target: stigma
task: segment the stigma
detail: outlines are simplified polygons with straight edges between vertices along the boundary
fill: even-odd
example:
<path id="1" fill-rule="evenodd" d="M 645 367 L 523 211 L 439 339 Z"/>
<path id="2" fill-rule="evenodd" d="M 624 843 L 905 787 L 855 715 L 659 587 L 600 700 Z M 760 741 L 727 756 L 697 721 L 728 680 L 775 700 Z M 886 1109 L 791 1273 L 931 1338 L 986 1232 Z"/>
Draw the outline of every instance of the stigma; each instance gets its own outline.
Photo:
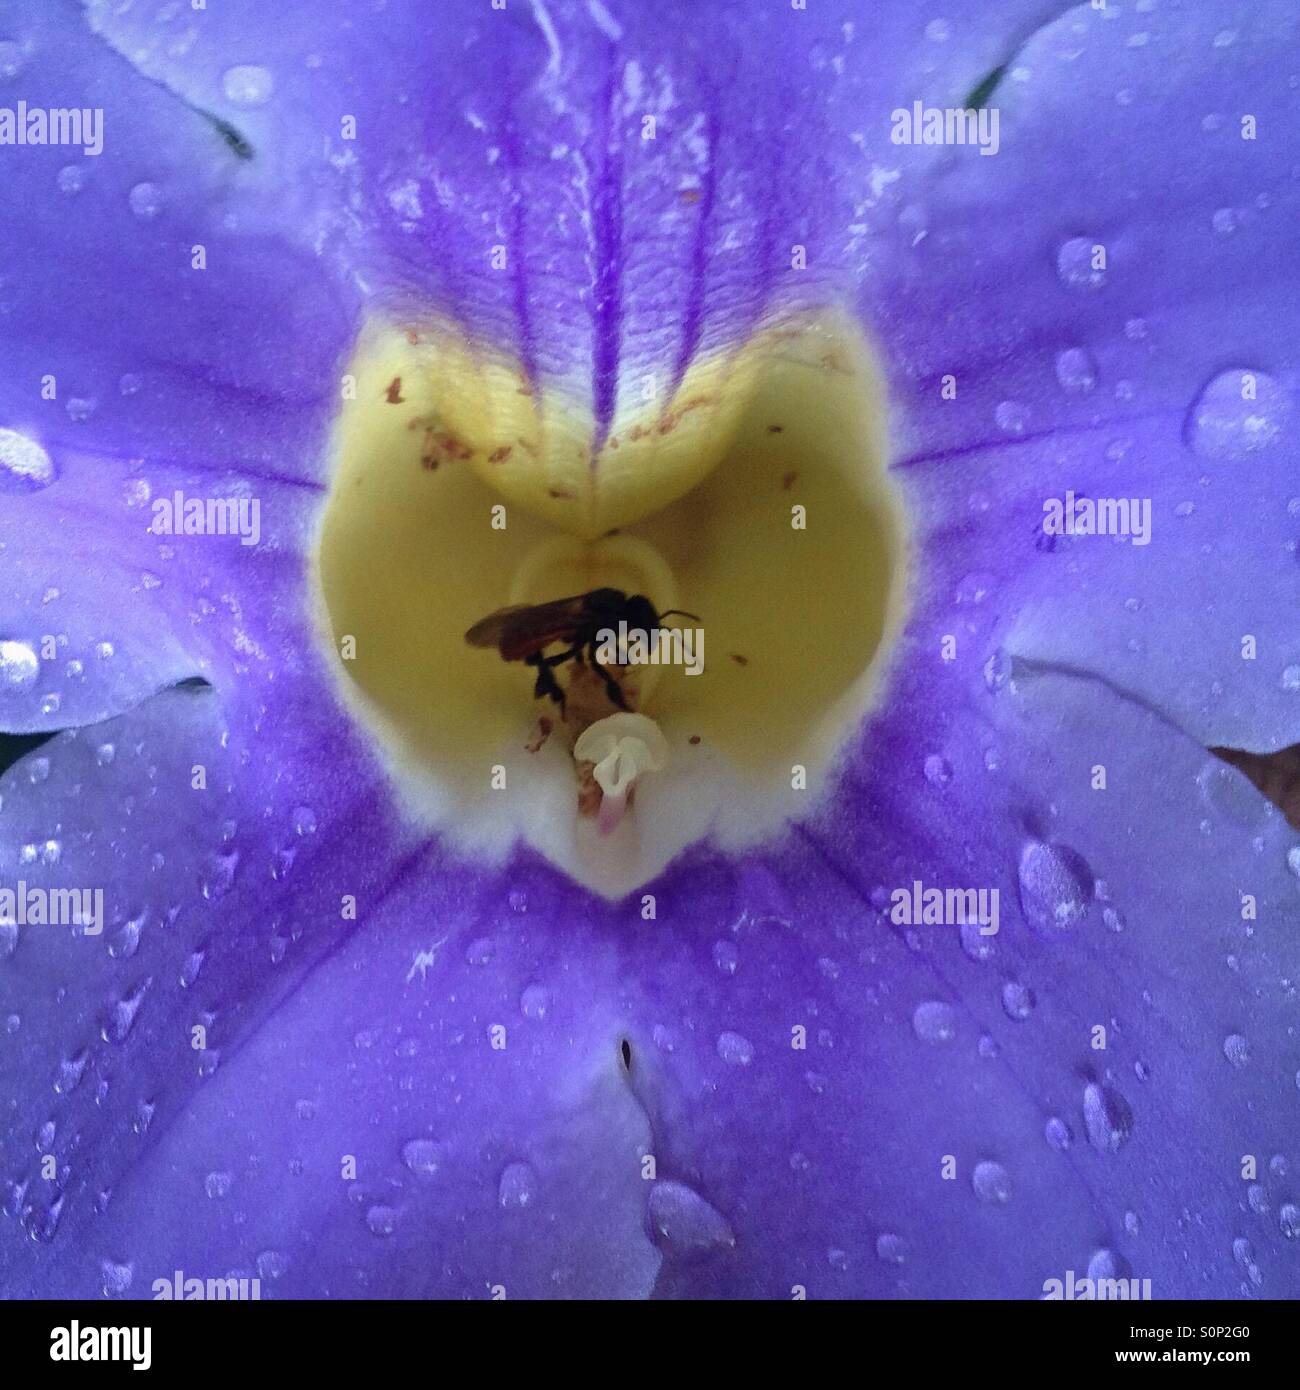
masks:
<path id="1" fill-rule="evenodd" d="M 645 773 L 662 771 L 668 763 L 668 743 L 655 721 L 640 713 L 618 713 L 599 720 L 587 727 L 574 743 L 573 754 L 578 766 L 580 786 L 595 785 L 597 796 L 580 797 L 580 807 L 588 814 L 595 814 L 598 828 L 602 834 L 610 834 L 619 826 L 631 804 L 639 778 Z"/>

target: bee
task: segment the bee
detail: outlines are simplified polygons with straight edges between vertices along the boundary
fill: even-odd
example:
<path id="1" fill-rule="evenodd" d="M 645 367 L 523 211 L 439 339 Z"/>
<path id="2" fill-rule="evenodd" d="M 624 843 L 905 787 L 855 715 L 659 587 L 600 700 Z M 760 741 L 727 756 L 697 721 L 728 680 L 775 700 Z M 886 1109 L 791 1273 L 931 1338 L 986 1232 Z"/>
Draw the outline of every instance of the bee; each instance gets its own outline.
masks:
<path id="1" fill-rule="evenodd" d="M 501 608 L 474 624 L 465 634 L 467 644 L 477 647 L 495 647 L 505 661 L 520 661 L 537 670 L 534 698 L 548 697 L 565 712 L 565 695 L 555 676 L 555 669 L 570 660 L 584 665 L 584 655 L 595 673 L 602 678 L 608 698 L 622 711 L 628 708 L 622 689 L 609 671 L 596 660 L 602 629 L 618 630 L 619 620 L 648 633 L 662 626 L 662 619 L 676 615 L 699 621 L 698 616 L 676 609 L 659 614 L 648 597 L 611 588 L 601 588 L 537 605 L 518 605 Z M 558 643 L 567 645 L 567 649 L 549 657 L 544 649 Z"/>

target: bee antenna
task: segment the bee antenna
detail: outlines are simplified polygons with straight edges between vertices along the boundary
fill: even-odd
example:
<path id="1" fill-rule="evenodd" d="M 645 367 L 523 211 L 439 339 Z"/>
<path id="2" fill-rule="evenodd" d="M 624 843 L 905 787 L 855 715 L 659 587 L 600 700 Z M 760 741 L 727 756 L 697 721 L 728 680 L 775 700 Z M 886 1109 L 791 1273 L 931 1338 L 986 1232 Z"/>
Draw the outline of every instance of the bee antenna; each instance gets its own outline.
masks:
<path id="1" fill-rule="evenodd" d="M 697 622 L 703 621 L 698 615 L 681 610 L 668 610 L 658 615 L 660 619 L 670 616 L 685 616 Z"/>

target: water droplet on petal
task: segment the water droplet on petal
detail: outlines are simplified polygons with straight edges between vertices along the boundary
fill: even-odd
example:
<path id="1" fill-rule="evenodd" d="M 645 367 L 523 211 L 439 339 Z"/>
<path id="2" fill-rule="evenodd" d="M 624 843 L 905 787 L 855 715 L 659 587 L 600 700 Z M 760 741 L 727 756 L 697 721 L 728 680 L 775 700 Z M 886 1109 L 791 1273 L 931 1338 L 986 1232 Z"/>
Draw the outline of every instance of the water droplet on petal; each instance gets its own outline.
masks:
<path id="1" fill-rule="evenodd" d="M 1029 411 L 1025 405 L 1014 401 L 1003 401 L 996 406 L 994 414 L 995 421 L 999 428 L 1009 433 L 1022 434 L 1029 424 Z"/>
<path id="2" fill-rule="evenodd" d="M 1006 1169 L 999 1163 L 985 1160 L 976 1164 L 971 1179 L 973 1190 L 981 1200 L 996 1204 L 1006 1204 L 1011 1198 L 1011 1181 Z"/>
<path id="3" fill-rule="evenodd" d="M 1243 1067 L 1247 1065 L 1250 1059 L 1248 1043 L 1244 1036 L 1237 1034 L 1231 1034 L 1224 1039 L 1223 1046 L 1223 1052 L 1228 1061 L 1235 1067 Z"/>
<path id="4" fill-rule="evenodd" d="M 1202 795 L 1209 806 L 1232 823 L 1247 828 L 1256 828 L 1271 816 L 1271 806 L 1246 776 L 1214 757 L 1202 769 L 1197 779 Z"/>
<path id="5" fill-rule="evenodd" d="M 393 1207 L 385 1205 L 376 1205 L 369 1208 L 366 1214 L 366 1224 L 371 1233 L 377 1236 L 385 1237 L 393 1234 L 398 1222 L 398 1214 Z"/>
<path id="6" fill-rule="evenodd" d="M 524 1162 L 516 1162 L 508 1165 L 501 1174 L 498 1187 L 498 1202 L 501 1207 L 507 1209 L 523 1209 L 534 1201 L 536 1195 L 537 1177 L 532 1167 Z"/>
<path id="7" fill-rule="evenodd" d="M 1012 678 L 1014 666 L 1013 659 L 1000 648 L 990 656 L 983 667 L 983 673 L 986 686 L 991 691 L 996 693 L 1006 687 Z"/>
<path id="8" fill-rule="evenodd" d="M 101 1289 L 104 1297 L 117 1297 L 127 1292 L 133 1280 L 134 1271 L 131 1263 L 117 1263 L 106 1259 L 101 1261 Z"/>
<path id="9" fill-rule="evenodd" d="M 227 70 L 223 75 L 222 84 L 225 95 L 233 104 L 247 108 L 263 105 L 271 98 L 274 86 L 272 75 L 266 68 L 255 65 L 238 65 Z"/>
<path id="10" fill-rule="evenodd" d="M 234 849 L 224 853 L 214 853 L 209 855 L 205 861 L 200 875 L 200 888 L 204 898 L 213 901 L 219 900 L 229 892 L 235 879 L 240 857 L 239 852 Z"/>
<path id="11" fill-rule="evenodd" d="M 1057 258 L 1057 270 L 1062 283 L 1069 288 L 1081 291 L 1091 291 L 1099 289 L 1105 283 L 1104 252 L 1102 248 L 1090 238 L 1076 237 L 1065 242 L 1060 248 Z"/>
<path id="12" fill-rule="evenodd" d="M 936 786 L 946 786 L 952 779 L 953 774 L 951 764 L 940 755 L 932 754 L 925 759 L 924 766 L 924 774 L 927 781 Z"/>
<path id="13" fill-rule="evenodd" d="M 142 220 L 147 220 L 156 216 L 161 210 L 163 203 L 162 191 L 158 185 L 150 182 L 141 182 L 133 187 L 128 194 L 128 201 L 131 211 Z"/>
<path id="14" fill-rule="evenodd" d="M 129 994 L 118 1000 L 101 1024 L 100 1034 L 104 1041 L 121 1044 L 128 1037 L 134 1025 L 141 1006 L 151 983 L 151 978 L 147 977 Z"/>
<path id="15" fill-rule="evenodd" d="M 1085 914 L 1093 897 L 1094 883 L 1092 872 L 1083 857 L 1067 846 L 1032 840 L 1023 848 L 1018 868 L 1021 906 L 1027 921 L 1038 934 L 1052 940 L 1072 926 Z"/>
<path id="16" fill-rule="evenodd" d="M 690 1187 L 678 1182 L 665 1180 L 655 1183 L 649 1197 L 649 1215 L 652 1228 L 663 1244 L 678 1254 L 699 1253 L 735 1245 L 735 1238 L 729 1224 L 721 1214 Z"/>
<path id="17" fill-rule="evenodd" d="M 54 1086 L 55 1094 L 66 1095 L 75 1090 L 82 1080 L 89 1057 L 88 1049 L 82 1048 L 77 1053 L 61 1062 Z"/>
<path id="18" fill-rule="evenodd" d="M 717 1051 L 722 1060 L 730 1065 L 747 1066 L 753 1061 L 754 1051 L 752 1043 L 741 1035 L 733 1032 L 724 1032 L 719 1037 L 717 1043 Z"/>
<path id="19" fill-rule="evenodd" d="M 521 995 L 520 1004 L 521 1013 L 527 1018 L 539 1022 L 545 1019 L 550 1005 L 550 996 L 548 990 L 542 985 L 534 984 L 526 987 Z"/>
<path id="20" fill-rule="evenodd" d="M 1279 1211 L 1279 1227 L 1282 1234 L 1287 1240 L 1294 1240 L 1300 1237 L 1300 1206 L 1289 1202 L 1282 1205 Z"/>
<path id="21" fill-rule="evenodd" d="M 1080 348 L 1070 348 L 1058 353 L 1055 360 L 1055 371 L 1058 382 L 1064 390 L 1081 395 L 1093 391 L 1097 380 L 1097 367 L 1094 359 L 1087 350 Z"/>
<path id="22" fill-rule="evenodd" d="M 1101 1248 L 1094 1252 L 1088 1263 L 1087 1276 L 1090 1280 L 1107 1280 L 1128 1279 L 1130 1272 L 1129 1267 L 1126 1261 L 1114 1251 L 1108 1248 Z"/>
<path id="23" fill-rule="evenodd" d="M 975 571 L 965 575 L 958 584 L 954 596 L 957 604 L 974 605 L 981 604 L 995 585 L 995 577 L 987 571 Z"/>
<path id="24" fill-rule="evenodd" d="M 54 481 L 56 474 L 54 463 L 47 451 L 30 437 L 12 429 L 0 428 L 0 491 L 37 490 L 45 487 Z"/>
<path id="25" fill-rule="evenodd" d="M 47 1208 L 34 1203 L 25 1208 L 22 1214 L 22 1223 L 24 1231 L 33 1242 L 47 1244 L 53 1239 L 59 1225 L 65 1198 L 60 1194 Z"/>
<path id="26" fill-rule="evenodd" d="M 1002 991 L 1002 1003 L 1004 1011 L 1010 1019 L 1021 1021 L 1028 1018 L 1034 1007 L 1034 997 L 1031 991 L 1020 982 L 1009 981 L 1004 984 Z"/>
<path id="27" fill-rule="evenodd" d="M 877 1257 L 884 1263 L 902 1264 L 906 1261 L 907 1248 L 905 1243 L 898 1235 L 891 1233 L 882 1233 L 877 1238 L 875 1246 Z"/>
<path id="28" fill-rule="evenodd" d="M 1192 408 L 1187 425 L 1187 440 L 1198 456 L 1226 462 L 1241 462 L 1277 443 L 1288 426 L 1294 403 L 1288 391 L 1267 373 L 1243 369 L 1231 369 L 1217 375 L 1204 389 Z"/>
<path id="29" fill-rule="evenodd" d="M 40 670 L 40 662 L 32 646 L 26 642 L 14 640 L 0 640 L 0 694 L 25 691 L 35 684 Z"/>
<path id="30" fill-rule="evenodd" d="M 956 1034 L 956 1018 L 953 1008 L 946 1003 L 938 1001 L 930 1001 L 921 1004 L 915 1009 L 912 1022 L 915 1033 L 922 1040 L 932 1044 L 949 1042 Z"/>
<path id="31" fill-rule="evenodd" d="M 0 79 L 9 79 L 18 75 L 26 65 L 26 57 L 20 45 L 12 40 L 0 41 Z"/>
<path id="32" fill-rule="evenodd" d="M 1124 1097 L 1113 1087 L 1105 1084 L 1090 1083 L 1084 1088 L 1083 1113 L 1085 1128 L 1090 1142 L 1098 1152 L 1107 1154 L 1116 1152 L 1129 1138 L 1133 1125 L 1132 1111 Z"/>
<path id="33" fill-rule="evenodd" d="M 205 1178 L 205 1192 L 208 1198 L 215 1200 L 221 1200 L 228 1196 L 233 1186 L 233 1176 L 230 1172 L 220 1171 L 212 1171 Z"/>
<path id="34" fill-rule="evenodd" d="M 970 959 L 981 962 L 990 958 L 995 950 L 996 934 L 986 934 L 980 924 L 974 921 L 962 922 L 959 928 L 960 943 L 964 952 Z"/>
<path id="35" fill-rule="evenodd" d="M 402 1161 L 409 1170 L 417 1174 L 432 1175 L 438 1172 L 442 1162 L 443 1146 L 436 1140 L 421 1138 L 407 1142 L 402 1148 Z"/>

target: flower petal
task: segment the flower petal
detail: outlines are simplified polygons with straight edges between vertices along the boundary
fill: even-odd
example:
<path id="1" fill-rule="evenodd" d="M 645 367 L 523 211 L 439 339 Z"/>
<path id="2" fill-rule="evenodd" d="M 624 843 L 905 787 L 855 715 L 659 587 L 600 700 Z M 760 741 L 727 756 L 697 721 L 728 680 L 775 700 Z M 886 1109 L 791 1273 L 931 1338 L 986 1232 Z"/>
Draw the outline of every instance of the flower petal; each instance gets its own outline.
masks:
<path id="1" fill-rule="evenodd" d="M 686 1182 L 726 1219 L 736 1243 L 704 1260 L 667 1259 L 658 1290 L 691 1296 L 826 1297 L 1042 1297 L 1049 1278 L 1149 1277 L 1154 1297 L 1294 1296 L 1299 1287 L 1290 1147 L 1299 1056 L 1289 1024 L 1296 968 L 1297 885 L 1284 864 L 1295 834 L 1245 780 L 1153 715 L 1091 680 L 1030 674 L 969 712 L 939 706 L 920 668 L 905 682 L 897 712 L 871 730 L 838 817 L 797 832 L 783 853 L 743 865 L 735 883 L 684 864 L 660 885 L 659 922 L 632 945 L 627 972 L 641 987 L 639 1038 L 654 1037 L 658 1100 L 650 1106 L 661 1176 Z M 925 887 L 998 889 L 1000 929 L 893 923 L 891 895 Z M 1097 763 L 1108 773 L 1107 791 L 1092 791 Z"/>
<path id="2" fill-rule="evenodd" d="M 991 638 L 1023 655 L 1102 675 L 1165 712 L 1203 742 L 1271 750 L 1300 738 L 1296 699 L 1300 654 L 1283 620 L 1300 596 L 1292 462 L 1297 440 L 1297 269 L 1292 232 L 1300 202 L 1290 142 L 1295 92 L 1278 53 L 1294 47 L 1298 21 L 1292 5 L 1218 3 L 1185 10 L 1077 6 L 1027 43 L 988 100 L 1002 115 L 997 157 L 956 148 L 937 169 L 890 190 L 911 240 L 865 288 L 861 311 L 880 331 L 896 399 L 897 466 L 912 485 L 932 584 L 988 591 Z M 1069 491 L 1093 499 L 1144 499 L 1152 506 L 1149 546 L 1115 545 L 1105 538 L 1063 538 L 1049 554 L 1040 545 L 1044 503 Z M 1243 660 L 1244 637 L 1256 639 L 1258 657 Z"/>

